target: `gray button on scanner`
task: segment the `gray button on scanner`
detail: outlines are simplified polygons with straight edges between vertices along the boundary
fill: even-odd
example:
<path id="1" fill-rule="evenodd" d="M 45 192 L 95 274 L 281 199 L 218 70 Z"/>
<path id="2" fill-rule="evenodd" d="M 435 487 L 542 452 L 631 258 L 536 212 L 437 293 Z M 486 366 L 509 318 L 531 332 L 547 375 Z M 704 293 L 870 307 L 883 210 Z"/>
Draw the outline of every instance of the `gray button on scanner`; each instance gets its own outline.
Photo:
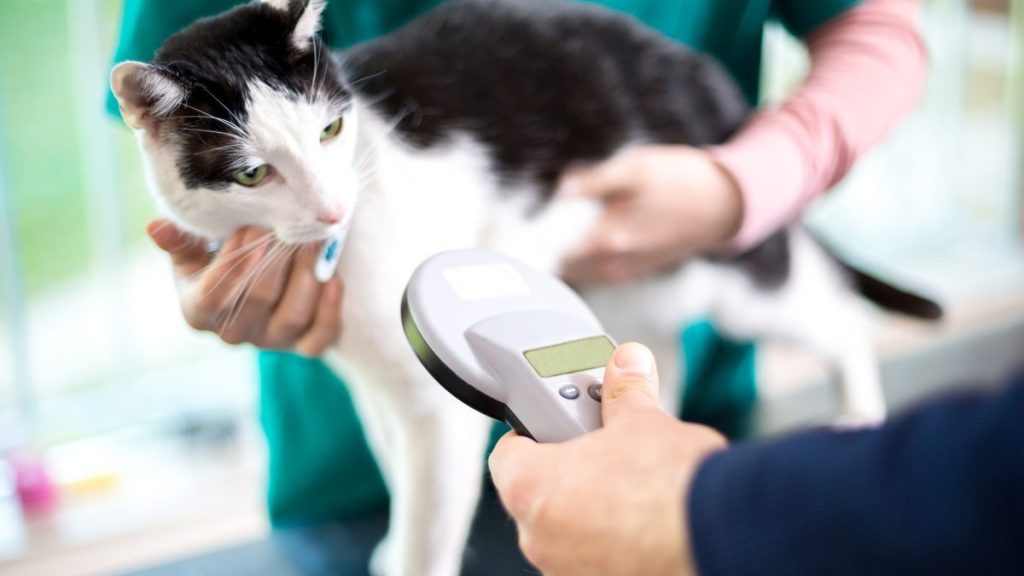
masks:
<path id="1" fill-rule="evenodd" d="M 578 387 L 574 385 L 569 384 L 561 387 L 558 392 L 563 398 L 573 400 L 579 397 L 580 391 Z"/>
<path id="2" fill-rule="evenodd" d="M 603 385 L 599 383 L 594 383 L 596 384 L 591 384 L 588 388 L 588 395 L 594 400 L 598 402 L 602 402 L 602 393 Z"/>

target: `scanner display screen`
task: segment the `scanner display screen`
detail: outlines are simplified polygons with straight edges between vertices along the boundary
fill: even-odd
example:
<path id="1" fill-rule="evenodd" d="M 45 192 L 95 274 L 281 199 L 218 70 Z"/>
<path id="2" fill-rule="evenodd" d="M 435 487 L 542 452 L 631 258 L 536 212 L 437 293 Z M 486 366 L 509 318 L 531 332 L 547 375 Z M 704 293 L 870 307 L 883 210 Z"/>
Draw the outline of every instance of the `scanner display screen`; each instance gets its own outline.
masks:
<path id="1" fill-rule="evenodd" d="M 547 378 L 606 366 L 614 350 L 612 342 L 605 336 L 601 335 L 525 351 L 524 355 L 527 361 L 540 377 Z"/>

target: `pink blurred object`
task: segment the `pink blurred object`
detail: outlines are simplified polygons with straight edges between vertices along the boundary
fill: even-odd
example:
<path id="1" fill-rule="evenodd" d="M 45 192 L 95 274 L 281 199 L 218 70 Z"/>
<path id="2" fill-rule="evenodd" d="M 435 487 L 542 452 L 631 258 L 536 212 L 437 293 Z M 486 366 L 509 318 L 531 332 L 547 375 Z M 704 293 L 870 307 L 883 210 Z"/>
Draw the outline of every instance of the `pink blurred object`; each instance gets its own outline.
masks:
<path id="1" fill-rule="evenodd" d="M 44 515 L 52 511 L 57 503 L 57 489 L 51 480 L 41 459 L 23 457 L 11 459 L 10 463 L 14 478 L 15 490 L 21 505 L 23 513 L 27 515 Z"/>
<path id="2" fill-rule="evenodd" d="M 919 31 L 920 3 L 906 0 L 870 0 L 860 3 L 815 30 L 805 39 L 813 65 L 803 85 L 778 107 L 761 110 L 729 142 L 711 149 L 715 158 L 737 182 L 744 202 L 744 214 L 740 229 L 728 247 L 741 251 L 757 244 L 784 225 L 798 218 L 803 207 L 843 178 L 857 160 L 916 106 L 923 96 L 928 68 L 927 52 Z"/>

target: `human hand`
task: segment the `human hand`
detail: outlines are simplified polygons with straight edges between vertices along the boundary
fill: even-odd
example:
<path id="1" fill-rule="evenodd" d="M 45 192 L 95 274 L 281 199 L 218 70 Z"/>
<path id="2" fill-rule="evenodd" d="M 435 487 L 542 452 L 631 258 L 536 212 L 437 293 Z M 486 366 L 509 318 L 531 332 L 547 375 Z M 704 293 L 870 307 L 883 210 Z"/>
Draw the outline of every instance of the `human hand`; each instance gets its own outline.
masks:
<path id="1" fill-rule="evenodd" d="M 150 222 L 147 232 L 157 245 L 171 256 L 179 296 L 186 321 L 195 329 L 215 332 L 228 344 L 251 343 L 262 348 L 296 351 L 307 356 L 318 356 L 338 338 L 341 329 L 340 310 L 343 287 L 338 277 L 323 285 L 315 279 L 313 271 L 319 248 L 314 245 L 288 247 L 275 243 L 268 232 L 253 228 L 241 229 L 228 239 L 216 256 L 210 254 L 201 240 L 179 229 L 167 219 Z"/>
<path id="2" fill-rule="evenodd" d="M 645 145 L 627 149 L 608 160 L 593 167 L 567 172 L 558 188 L 561 195 L 597 198 L 605 203 L 604 212 L 587 238 L 568 254 L 563 264 L 563 274 L 566 280 L 574 283 L 619 282 L 638 278 L 680 263 L 692 256 L 723 244 L 739 230 L 743 208 L 740 190 L 732 177 L 703 150 L 682 145 Z"/>
<path id="3" fill-rule="evenodd" d="M 620 346 L 606 368 L 602 406 L 603 428 L 562 444 L 539 444 L 510 432 L 497 445 L 488 463 L 501 500 L 518 526 L 519 544 L 527 558 L 547 576 L 589 576 L 595 574 L 623 576 L 655 576 L 695 574 L 685 519 L 685 497 L 700 462 L 713 451 L 726 447 L 725 439 L 709 428 L 679 421 L 661 410 L 658 401 L 658 382 L 653 356 L 645 347 L 632 343 Z"/>

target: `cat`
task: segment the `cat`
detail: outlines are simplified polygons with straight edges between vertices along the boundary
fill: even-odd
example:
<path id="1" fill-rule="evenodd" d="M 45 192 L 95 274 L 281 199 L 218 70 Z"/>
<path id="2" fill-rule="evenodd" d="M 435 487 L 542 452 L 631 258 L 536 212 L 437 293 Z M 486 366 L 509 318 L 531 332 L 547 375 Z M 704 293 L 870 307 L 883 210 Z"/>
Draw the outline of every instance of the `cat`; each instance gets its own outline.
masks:
<path id="1" fill-rule="evenodd" d="M 444 249 L 485 246 L 507 253 L 539 268 L 557 273 L 562 256 L 589 231 L 601 209 L 596 203 L 553 195 L 559 179 L 568 168 L 590 165 L 644 143 L 702 146 L 723 142 L 741 126 L 751 111 L 736 86 L 717 63 L 657 34 L 628 17 L 597 6 L 565 2 L 468 0 L 443 4 L 391 34 L 333 54 L 318 39 L 323 0 L 272 0 L 246 4 L 194 24 L 166 40 L 151 63 L 120 62 L 111 73 L 111 83 L 125 121 L 136 133 L 150 189 L 165 213 L 182 229 L 211 240 L 225 239 L 243 225 L 269 228 L 283 245 L 323 242 L 352 225 L 337 273 L 346 281 L 342 335 L 324 360 L 346 379 L 392 497 L 390 531 L 374 553 L 371 569 L 381 575 L 452 576 L 458 573 L 480 486 L 489 422 L 453 398 L 426 373 L 404 340 L 398 313 L 404 287 L 416 264 Z M 586 289 L 582 294 L 615 339 L 646 342 L 659 360 L 664 408 L 678 413 L 680 374 L 677 333 L 686 321 L 709 316 L 725 334 L 741 339 L 782 338 L 800 343 L 824 355 L 839 372 L 841 412 L 872 423 L 885 417 L 885 405 L 857 291 L 891 309 L 930 319 L 942 313 L 937 304 L 884 283 L 837 261 L 800 226 L 791 226 L 738 257 L 706 257 L 637 282 Z"/>

